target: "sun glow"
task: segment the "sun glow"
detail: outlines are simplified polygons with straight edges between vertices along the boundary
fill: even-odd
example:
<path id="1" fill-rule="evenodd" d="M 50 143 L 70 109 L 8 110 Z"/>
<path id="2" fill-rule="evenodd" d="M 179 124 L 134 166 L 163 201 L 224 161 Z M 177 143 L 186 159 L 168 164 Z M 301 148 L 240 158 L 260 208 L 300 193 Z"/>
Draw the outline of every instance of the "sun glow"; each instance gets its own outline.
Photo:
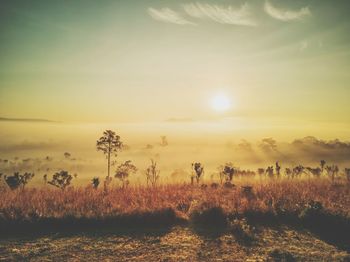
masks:
<path id="1" fill-rule="evenodd" d="M 215 111 L 224 112 L 222 111 L 227 111 L 231 106 L 231 102 L 229 98 L 225 95 L 223 94 L 219 94 L 215 96 L 214 96 L 211 101 L 211 106 Z"/>

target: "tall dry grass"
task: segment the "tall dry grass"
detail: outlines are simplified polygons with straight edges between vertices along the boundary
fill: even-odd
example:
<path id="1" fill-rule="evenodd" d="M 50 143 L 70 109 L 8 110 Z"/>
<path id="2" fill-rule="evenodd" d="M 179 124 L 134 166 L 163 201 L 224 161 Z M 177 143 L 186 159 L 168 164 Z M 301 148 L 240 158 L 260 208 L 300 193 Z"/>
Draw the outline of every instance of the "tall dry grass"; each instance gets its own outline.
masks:
<path id="1" fill-rule="evenodd" d="M 213 207 L 221 207 L 226 213 L 242 214 L 249 212 L 301 212 L 309 203 L 317 201 L 329 212 L 350 216 L 350 188 L 348 184 L 342 183 L 332 184 L 328 179 L 307 179 L 279 180 L 265 179 L 261 181 L 251 181 L 252 192 L 246 192 L 241 187 L 247 183 L 245 181 L 233 188 L 227 188 L 221 187 L 217 188 L 193 186 L 187 184 L 161 185 L 155 188 L 142 186 L 130 186 L 124 189 L 112 187 L 106 191 L 89 187 L 69 188 L 64 191 L 47 187 L 12 191 L 6 190 L 1 191 L 0 206 L 0 218 L 7 221 L 14 220 L 28 220 L 40 218 L 63 218 L 67 217 L 100 219 L 129 214 L 136 214 L 142 212 L 150 212 L 163 209 L 172 208 L 181 218 L 188 218 L 193 212 Z"/>

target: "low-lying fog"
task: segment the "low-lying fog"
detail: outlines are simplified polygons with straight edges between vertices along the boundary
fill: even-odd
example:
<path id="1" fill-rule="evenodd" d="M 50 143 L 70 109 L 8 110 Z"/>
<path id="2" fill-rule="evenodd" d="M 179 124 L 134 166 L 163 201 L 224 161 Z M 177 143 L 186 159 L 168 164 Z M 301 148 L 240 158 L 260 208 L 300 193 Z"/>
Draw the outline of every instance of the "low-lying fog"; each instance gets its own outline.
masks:
<path id="1" fill-rule="evenodd" d="M 130 179 L 141 182 L 145 181 L 143 173 L 152 158 L 158 162 L 162 179 L 186 179 L 191 170 L 191 163 L 195 161 L 204 163 L 206 177 L 217 171 L 218 166 L 227 162 L 232 162 L 236 167 L 255 170 L 259 167 L 266 167 L 279 161 L 283 168 L 299 164 L 314 166 L 319 165 L 319 160 L 324 159 L 330 164 L 338 164 L 343 169 L 350 166 L 350 143 L 346 141 L 335 140 L 326 140 L 309 136 L 302 136 L 301 132 L 294 133 L 301 136 L 288 140 L 284 134 L 278 136 L 278 132 L 282 133 L 288 130 L 276 130 L 268 137 L 268 129 L 261 132 L 230 128 L 222 128 L 217 124 L 168 122 L 164 123 L 134 124 L 75 124 L 48 122 L 42 123 L 0 122 L 0 173 L 9 174 L 15 171 L 36 173 L 34 181 L 41 183 L 43 174 L 51 175 L 55 172 L 63 169 L 78 175 L 77 183 L 85 183 L 95 176 L 102 178 L 106 175 L 107 163 L 104 155 L 96 150 L 96 141 L 105 129 L 111 129 L 121 136 L 122 142 L 126 145 L 125 149 L 118 154 L 117 163 L 130 159 L 138 168 L 138 173 Z"/>

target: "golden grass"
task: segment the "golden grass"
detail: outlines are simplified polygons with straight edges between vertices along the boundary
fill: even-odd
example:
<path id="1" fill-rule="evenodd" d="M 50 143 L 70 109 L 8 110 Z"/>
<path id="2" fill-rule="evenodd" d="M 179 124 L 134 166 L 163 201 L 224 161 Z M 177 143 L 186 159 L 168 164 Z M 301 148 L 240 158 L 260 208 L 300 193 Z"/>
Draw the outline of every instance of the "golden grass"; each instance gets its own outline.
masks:
<path id="1" fill-rule="evenodd" d="M 96 190 L 90 187 L 69 188 L 64 191 L 47 187 L 12 191 L 8 190 L 1 192 L 0 205 L 0 218 L 8 220 L 39 218 L 60 218 L 69 217 L 98 219 L 143 212 L 149 212 L 169 208 L 175 210 L 176 214 L 183 218 L 188 218 L 193 211 L 205 209 L 212 207 L 220 207 L 227 213 L 243 214 L 250 211 L 263 212 L 277 212 L 283 210 L 289 212 L 300 212 L 312 201 L 319 201 L 328 212 L 339 213 L 346 217 L 350 217 L 350 186 L 344 182 L 335 185 L 326 179 L 296 179 L 290 180 L 284 179 L 278 180 L 267 179 L 260 181 L 250 181 L 253 188 L 253 194 L 244 193 L 241 186 L 245 184 L 237 184 L 235 188 L 229 189 L 221 187 L 214 189 L 209 186 L 204 189 L 198 186 L 173 184 L 163 185 L 153 188 L 142 186 L 130 186 L 125 189 L 111 187 L 107 192 L 102 189 Z"/>

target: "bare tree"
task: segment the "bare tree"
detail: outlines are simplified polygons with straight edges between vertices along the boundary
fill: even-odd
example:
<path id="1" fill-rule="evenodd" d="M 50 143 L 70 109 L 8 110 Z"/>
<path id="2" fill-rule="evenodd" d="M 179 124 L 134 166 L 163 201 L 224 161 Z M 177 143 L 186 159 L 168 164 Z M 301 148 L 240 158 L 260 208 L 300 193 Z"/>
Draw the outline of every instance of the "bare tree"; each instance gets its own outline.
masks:
<path id="1" fill-rule="evenodd" d="M 157 164 L 152 158 L 150 167 L 149 165 L 145 172 L 147 180 L 147 186 L 149 183 L 153 186 L 151 187 L 155 187 L 157 182 L 159 178 L 160 171 L 161 170 L 157 169 Z"/>
<path id="2" fill-rule="evenodd" d="M 136 166 L 132 164 L 130 160 L 128 160 L 118 166 L 114 177 L 118 178 L 122 183 L 124 189 L 129 183 L 129 181 L 128 179 L 130 174 L 132 173 L 136 173 L 137 171 L 137 170 Z"/>
<path id="3" fill-rule="evenodd" d="M 116 135 L 117 134 L 113 131 L 111 130 L 107 130 L 103 132 L 103 136 L 98 140 L 97 139 L 96 146 L 98 151 L 101 151 L 106 155 L 108 168 L 107 177 L 108 178 L 110 177 L 111 155 L 117 156 L 118 151 L 122 150 L 122 143 L 120 140 L 120 136 Z"/>

